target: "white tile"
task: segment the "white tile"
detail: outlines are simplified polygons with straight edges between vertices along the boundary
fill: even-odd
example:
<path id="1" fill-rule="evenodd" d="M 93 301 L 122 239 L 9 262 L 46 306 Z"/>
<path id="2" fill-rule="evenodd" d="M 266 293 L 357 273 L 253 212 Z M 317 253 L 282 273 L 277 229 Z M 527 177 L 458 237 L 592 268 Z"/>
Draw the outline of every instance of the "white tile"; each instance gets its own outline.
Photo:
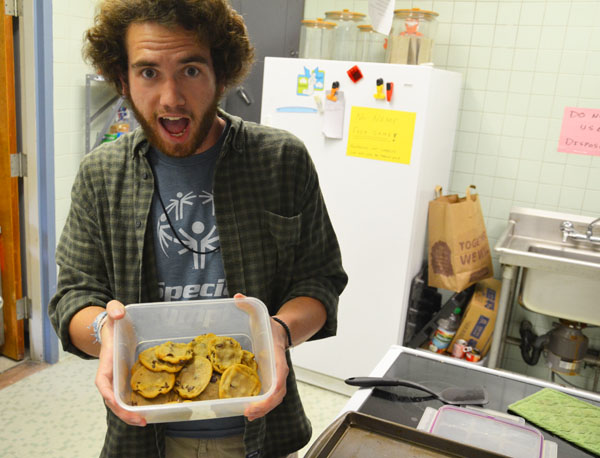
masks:
<path id="1" fill-rule="evenodd" d="M 513 71 L 511 75 L 509 90 L 515 93 L 530 93 L 533 82 L 534 74 L 535 73 L 527 71 Z"/>
<path id="2" fill-rule="evenodd" d="M 472 24 L 475 12 L 475 2 L 471 1 L 454 1 L 453 22 L 458 23 L 468 24 Z"/>
<path id="3" fill-rule="evenodd" d="M 497 14 L 496 19 L 496 24 L 507 25 L 518 25 L 521 11 L 521 4 L 517 2 L 499 2 Z"/>
<path id="4" fill-rule="evenodd" d="M 590 190 L 600 191 L 600 167 L 592 167 L 589 171 L 588 179 L 586 184 L 586 188 Z"/>
<path id="5" fill-rule="evenodd" d="M 536 71 L 542 72 L 555 73 L 560 69 L 560 65 L 562 53 L 560 51 L 546 50 L 540 50 L 537 55 L 536 66 Z"/>
<path id="6" fill-rule="evenodd" d="M 465 46 L 451 45 L 448 50 L 448 57 L 447 64 L 454 67 L 466 68 L 468 64 L 470 46 Z"/>
<path id="7" fill-rule="evenodd" d="M 511 69 L 514 57 L 515 50 L 511 47 L 507 48 L 500 47 L 498 48 L 493 48 L 491 61 L 490 68 L 495 70 L 499 69 L 503 70 L 507 70 Z"/>
<path id="8" fill-rule="evenodd" d="M 453 169 L 457 172 L 468 173 L 473 173 L 475 164 L 475 155 L 471 153 L 456 152 L 454 160 L 454 165 Z"/>
<path id="9" fill-rule="evenodd" d="M 470 153 L 477 153 L 477 149 L 479 137 L 479 135 L 475 133 L 465 132 L 461 132 L 456 135 L 455 146 L 455 150 Z"/>
<path id="10" fill-rule="evenodd" d="M 464 190 L 473 183 L 473 175 L 460 172 L 453 172 L 451 176 L 451 182 L 450 193 L 464 193 Z"/>
<path id="11" fill-rule="evenodd" d="M 475 167 L 474 172 L 479 175 L 490 176 L 495 176 L 496 170 L 496 165 L 499 160 L 497 156 L 488 156 L 480 154 L 476 156 L 475 163 Z"/>
<path id="12" fill-rule="evenodd" d="M 592 27 L 596 25 L 599 17 L 597 2 L 581 1 L 572 1 L 571 3 L 568 23 L 569 27 L 577 28 L 582 27 Z"/>
<path id="13" fill-rule="evenodd" d="M 586 68 L 586 61 L 589 53 L 578 51 L 565 51 L 562 54 L 559 71 L 562 73 L 579 74 L 585 72 Z"/>
<path id="14" fill-rule="evenodd" d="M 508 220 L 509 216 L 512 206 L 512 200 L 504 199 L 492 198 L 490 207 L 489 216 L 503 220 Z"/>
<path id="15" fill-rule="evenodd" d="M 501 134 L 502 130 L 504 115 L 500 114 L 490 113 L 486 113 L 484 112 L 481 117 L 480 127 L 481 133 L 492 134 Z"/>
<path id="16" fill-rule="evenodd" d="M 526 1 L 521 3 L 521 8 L 519 18 L 519 22 L 521 26 L 536 25 L 542 25 L 545 8 L 545 2 L 536 2 Z"/>
<path id="17" fill-rule="evenodd" d="M 471 46 L 469 55 L 468 66 L 471 68 L 475 67 L 484 68 L 488 68 L 490 63 L 491 49 L 487 47 Z"/>
<path id="18" fill-rule="evenodd" d="M 557 185 L 561 185 L 565 168 L 563 164 L 543 163 L 540 176 L 540 183 L 546 184 Z"/>
<path id="19" fill-rule="evenodd" d="M 478 111 L 482 111 L 486 92 L 481 90 L 464 89 L 463 94 L 461 107 L 465 110 Z"/>
<path id="20" fill-rule="evenodd" d="M 519 29 L 517 25 L 496 25 L 495 31 L 494 42 L 494 46 L 502 48 L 505 47 L 511 48 L 515 46 L 516 42 L 517 33 Z"/>
<path id="21" fill-rule="evenodd" d="M 536 199 L 536 204 L 543 205 L 551 207 L 555 207 L 558 205 L 560 194 L 561 188 L 559 185 L 549 184 L 539 184 L 538 191 Z"/>
<path id="22" fill-rule="evenodd" d="M 525 126 L 526 136 L 530 138 L 546 138 L 548 135 L 548 119 L 544 118 L 528 118 Z"/>
<path id="23" fill-rule="evenodd" d="M 517 71 L 526 72 L 524 71 L 530 72 L 535 70 L 535 64 L 537 57 L 537 49 L 523 49 L 521 48 L 514 51 L 514 56 L 512 64 L 512 69 Z"/>
<path id="24" fill-rule="evenodd" d="M 578 96 L 580 91 L 580 87 L 582 79 L 582 75 L 579 75 L 565 72 L 561 74 L 557 75 L 557 79 L 555 89 L 555 94 L 559 96 L 566 96 L 570 98 Z M 563 71 L 567 69 L 563 69 Z"/>
<path id="25" fill-rule="evenodd" d="M 528 138 L 524 138 L 523 143 L 521 154 L 521 159 L 532 160 L 537 160 L 542 161 L 544 156 L 545 148 L 545 141 L 542 139 Z"/>
<path id="26" fill-rule="evenodd" d="M 507 91 L 509 87 L 509 84 L 511 76 L 511 72 L 507 70 L 498 70 L 490 73 L 488 77 L 487 85 L 487 89 L 491 91 Z"/>
<path id="27" fill-rule="evenodd" d="M 553 26 L 555 27 L 544 26 L 541 31 L 540 42 L 539 46 L 541 50 L 561 50 L 564 48 L 567 35 L 567 28 L 564 26 Z"/>
<path id="28" fill-rule="evenodd" d="M 498 153 L 500 141 L 500 137 L 496 135 L 490 135 L 482 133 L 479 138 L 478 153 L 482 155 L 489 155 L 496 156 Z"/>
<path id="29" fill-rule="evenodd" d="M 487 87 L 487 82 L 489 70 L 485 69 L 468 69 L 464 83 L 464 87 L 469 89 L 476 90 L 485 90 Z"/>
<path id="30" fill-rule="evenodd" d="M 520 49 L 538 49 L 541 37 L 541 27 L 537 26 L 521 26 L 518 28 L 516 42 L 515 46 Z"/>
<path id="31" fill-rule="evenodd" d="M 533 94 L 530 98 L 528 113 L 529 116 L 540 117 L 550 117 L 552 113 L 553 103 L 553 97 L 549 96 L 541 95 L 537 95 Z"/>
<path id="32" fill-rule="evenodd" d="M 516 186 L 516 180 L 512 179 L 497 177 L 499 178 L 495 178 L 494 183 L 493 195 L 498 198 L 509 199 L 513 198 Z"/>
<path id="33" fill-rule="evenodd" d="M 600 214 L 600 190 L 586 190 L 584 196 L 582 208 L 582 212 L 587 212 L 591 214 L 596 215 Z"/>
<path id="34" fill-rule="evenodd" d="M 474 17 L 474 22 L 477 24 L 488 24 L 492 25 L 496 23 L 496 19 L 498 10 L 498 2 L 476 2 L 475 12 Z"/>
<path id="35" fill-rule="evenodd" d="M 505 158 L 513 158 L 517 159 L 520 158 L 520 154 L 522 147 L 523 139 L 519 136 L 507 136 L 505 135 L 501 137 L 499 148 L 498 155 Z"/>
<path id="36" fill-rule="evenodd" d="M 471 44 L 472 30 L 472 26 L 469 24 L 465 24 L 455 23 L 451 28 L 449 45 L 454 46 L 463 46 Z"/>
<path id="37" fill-rule="evenodd" d="M 453 13 L 455 1 L 451 0 L 434 0 L 432 3 L 431 10 L 436 12 L 439 14 L 438 18 L 438 22 L 443 23 L 448 23 L 452 22 Z M 398 8 L 398 1 L 396 1 L 396 8 Z"/>
<path id="38" fill-rule="evenodd" d="M 506 105 L 506 96 L 504 92 L 496 91 L 487 91 L 486 93 L 484 105 L 484 112 L 491 113 L 504 113 Z"/>
<path id="39" fill-rule="evenodd" d="M 438 25 L 437 30 L 435 36 L 435 44 L 442 44 L 446 45 L 451 43 L 451 37 L 453 26 L 452 24 L 446 24 L 442 23 Z"/>
<path id="40" fill-rule="evenodd" d="M 593 52 L 588 52 L 586 55 L 586 61 L 585 66 L 584 73 L 588 75 L 593 75 L 595 76 L 600 75 L 600 51 L 595 51 Z"/>
<path id="41" fill-rule="evenodd" d="M 533 182 L 538 182 L 540 177 L 542 164 L 540 161 L 528 160 L 521 159 L 519 165 L 519 169 L 517 177 L 519 181 L 522 180 Z"/>
<path id="42" fill-rule="evenodd" d="M 569 16 L 570 2 L 557 2 L 555 3 L 547 3 L 546 8 L 544 14 L 543 24 L 546 26 L 558 26 L 567 24 L 567 19 Z"/>
<path id="43" fill-rule="evenodd" d="M 575 51 L 584 49 L 585 51 L 589 46 L 593 46 L 593 43 L 597 41 L 597 29 L 587 28 L 583 28 L 569 28 L 565 36 L 563 47 L 566 50 L 571 50 Z"/>
<path id="44" fill-rule="evenodd" d="M 467 111 L 463 110 L 460 115 L 459 123 L 460 129 L 469 132 L 478 132 L 480 129 L 482 117 L 482 113 L 478 112 Z"/>
<path id="45" fill-rule="evenodd" d="M 588 180 L 589 167 L 581 167 L 567 164 L 564 170 L 564 174 L 562 183 L 564 187 L 565 186 L 573 188 L 585 188 Z"/>
<path id="46" fill-rule="evenodd" d="M 506 111 L 508 115 L 512 115 L 523 116 L 527 115 L 529 104 L 530 96 L 526 94 L 507 93 Z"/>
<path id="47" fill-rule="evenodd" d="M 600 75 L 584 75 L 581 82 L 580 97 L 585 97 L 594 94 L 594 98 L 597 102 L 598 98 L 598 91 L 600 87 Z M 597 108 L 597 105 L 593 107 L 593 108 Z"/>
<path id="48" fill-rule="evenodd" d="M 517 205 L 516 202 L 522 202 L 528 205 L 535 203 L 537 195 L 538 182 L 533 182 L 518 180 L 515 189 L 514 197 L 515 205 Z"/>
<path id="49" fill-rule="evenodd" d="M 571 188 L 563 186 L 561 189 L 559 203 L 559 207 L 563 209 L 571 209 L 575 211 L 580 211 L 582 207 L 584 196 L 585 190 L 578 188 Z"/>
<path id="50" fill-rule="evenodd" d="M 490 47 L 493 45 L 494 34 L 495 32 L 495 27 L 492 25 L 474 23 L 473 27 L 471 44 L 475 46 Z"/>
<path id="51" fill-rule="evenodd" d="M 500 178 L 516 179 L 518 173 L 519 167 L 519 163 L 518 159 L 507 158 L 505 157 L 500 157 L 497 164 L 496 172 L 496 176 Z"/>
<path id="52" fill-rule="evenodd" d="M 523 136 L 526 131 L 526 125 L 527 119 L 525 116 L 509 115 L 504 116 L 504 122 L 502 128 L 502 134 L 509 136 L 519 137 Z"/>

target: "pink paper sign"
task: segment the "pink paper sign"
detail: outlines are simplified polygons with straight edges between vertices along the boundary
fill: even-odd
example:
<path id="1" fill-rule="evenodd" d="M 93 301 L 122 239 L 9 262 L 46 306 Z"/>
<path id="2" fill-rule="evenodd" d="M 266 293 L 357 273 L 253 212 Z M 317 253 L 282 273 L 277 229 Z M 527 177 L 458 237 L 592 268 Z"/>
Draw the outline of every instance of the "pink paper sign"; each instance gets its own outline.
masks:
<path id="1" fill-rule="evenodd" d="M 558 148 L 559 152 L 571 153 L 600 156 L 600 110 L 596 109 L 592 109 L 569 107 L 565 107 Z"/>

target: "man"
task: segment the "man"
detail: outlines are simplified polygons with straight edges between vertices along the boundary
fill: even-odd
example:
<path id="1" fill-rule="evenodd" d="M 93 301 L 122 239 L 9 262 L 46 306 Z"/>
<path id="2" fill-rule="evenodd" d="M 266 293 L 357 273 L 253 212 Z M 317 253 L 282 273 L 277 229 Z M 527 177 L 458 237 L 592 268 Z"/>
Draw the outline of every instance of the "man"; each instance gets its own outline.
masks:
<path id="1" fill-rule="evenodd" d="M 218 109 L 218 102 L 225 90 L 243 78 L 252 62 L 253 52 L 241 17 L 223 0 L 103 0 L 93 27 L 86 34 L 85 56 L 128 100 L 142 128 L 102 146 L 84 158 L 73 187 L 70 212 L 57 250 L 57 262 L 60 268 L 57 291 L 49 307 L 50 318 L 66 350 L 84 357 L 100 357 L 96 384 L 106 403 L 108 428 L 102 457 L 226 456 L 283 457 L 305 446 L 312 432 L 299 398 L 288 348 L 308 340 L 335 335 L 338 298 L 347 282 L 336 240 L 319 187 L 316 172 L 303 144 L 288 133 L 245 122 Z M 271 312 L 277 377 L 273 396 L 249 406 L 243 417 L 147 425 L 141 416 L 121 409 L 115 401 L 112 383 L 113 323 L 126 315 L 124 304 L 228 296 L 235 293 L 260 298 Z"/>

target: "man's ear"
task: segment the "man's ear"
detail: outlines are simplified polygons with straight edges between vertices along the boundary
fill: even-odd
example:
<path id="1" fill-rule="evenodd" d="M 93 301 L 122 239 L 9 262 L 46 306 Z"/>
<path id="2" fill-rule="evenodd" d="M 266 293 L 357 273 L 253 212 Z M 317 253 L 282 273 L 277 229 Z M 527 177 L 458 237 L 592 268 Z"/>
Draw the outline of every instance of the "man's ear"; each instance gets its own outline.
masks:
<path id="1" fill-rule="evenodd" d="M 127 82 L 125 78 L 124 78 L 122 74 L 119 78 L 120 79 L 121 89 L 121 95 L 125 97 L 128 97 L 129 95 L 129 90 Z"/>

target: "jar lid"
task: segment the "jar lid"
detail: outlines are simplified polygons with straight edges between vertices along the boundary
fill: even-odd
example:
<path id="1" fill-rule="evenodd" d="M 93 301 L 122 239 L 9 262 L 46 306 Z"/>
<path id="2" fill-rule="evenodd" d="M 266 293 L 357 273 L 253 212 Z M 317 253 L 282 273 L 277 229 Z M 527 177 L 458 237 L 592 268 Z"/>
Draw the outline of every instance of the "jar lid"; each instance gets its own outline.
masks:
<path id="1" fill-rule="evenodd" d="M 434 20 L 440 14 L 433 11 L 423 10 L 416 8 L 412 8 L 410 9 L 400 9 L 394 10 L 394 15 L 403 18 L 409 17 L 410 18 L 420 18 L 428 20 Z"/>
<path id="2" fill-rule="evenodd" d="M 373 29 L 371 25 L 366 24 L 364 25 L 359 25 L 357 26 L 359 30 L 359 31 L 364 32 L 369 32 L 373 31 Z"/>
<path id="3" fill-rule="evenodd" d="M 325 16 L 329 19 L 348 21 L 358 21 L 362 20 L 367 16 L 364 13 L 352 12 L 347 9 L 340 11 L 330 11 L 325 13 Z"/>
<path id="4" fill-rule="evenodd" d="M 337 24 L 333 22 L 327 21 L 325 21 L 319 18 L 320 19 L 314 20 L 303 20 L 302 19 L 301 24 L 307 27 L 322 28 L 328 29 L 337 27 Z"/>

